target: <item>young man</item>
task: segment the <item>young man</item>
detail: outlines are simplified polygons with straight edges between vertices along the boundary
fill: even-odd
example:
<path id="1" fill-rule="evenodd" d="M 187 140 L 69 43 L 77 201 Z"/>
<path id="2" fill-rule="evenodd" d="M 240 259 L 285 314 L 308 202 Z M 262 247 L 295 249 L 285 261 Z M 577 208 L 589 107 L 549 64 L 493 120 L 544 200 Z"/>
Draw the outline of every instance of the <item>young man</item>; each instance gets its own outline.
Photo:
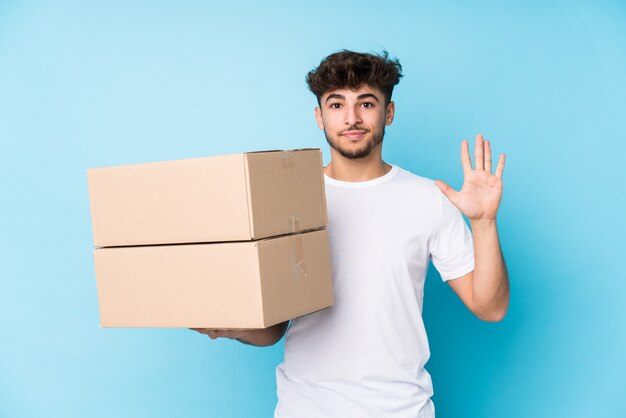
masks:
<path id="1" fill-rule="evenodd" d="M 431 377 L 424 368 L 430 354 L 422 317 L 423 289 L 429 258 L 441 275 L 474 314 L 485 321 L 500 321 L 508 310 L 509 286 L 496 228 L 496 215 L 501 200 L 504 159 L 502 154 L 493 175 L 490 144 L 478 134 L 475 144 L 475 163 L 472 169 L 467 141 L 462 142 L 461 155 L 465 183 L 459 193 L 440 181 L 434 182 L 382 161 L 383 130 L 393 122 L 395 105 L 391 98 L 393 88 L 402 77 L 400 63 L 383 55 L 357 53 L 345 50 L 326 57 L 307 77 L 307 84 L 318 100 L 315 117 L 330 146 L 331 162 L 324 168 L 329 220 L 328 228 L 333 269 L 335 303 L 332 307 L 292 320 L 285 340 L 285 361 L 277 367 L 278 402 L 275 417 L 421 417 L 435 417 Z M 271 345 L 278 341 L 287 330 L 287 322 L 265 330 L 245 331 L 219 330 L 199 330 L 212 338 L 225 337 L 256 345 Z M 473 235 L 463 220 L 462 213 L 469 218 Z"/>

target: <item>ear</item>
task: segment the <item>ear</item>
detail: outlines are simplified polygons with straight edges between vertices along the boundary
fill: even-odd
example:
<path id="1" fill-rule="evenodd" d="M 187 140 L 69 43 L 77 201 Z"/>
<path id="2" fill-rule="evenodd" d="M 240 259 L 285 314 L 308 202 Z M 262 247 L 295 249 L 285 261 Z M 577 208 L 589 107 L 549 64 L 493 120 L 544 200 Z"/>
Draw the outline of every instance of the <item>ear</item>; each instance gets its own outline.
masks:
<path id="1" fill-rule="evenodd" d="M 387 105 L 385 119 L 385 125 L 390 126 L 394 118 L 395 110 L 395 104 L 393 101 L 389 101 L 391 102 Z"/>
<path id="2" fill-rule="evenodd" d="M 315 110 L 315 116 L 317 123 L 318 126 L 320 130 L 324 130 L 324 126 L 321 109 L 318 107 L 316 107 Z"/>

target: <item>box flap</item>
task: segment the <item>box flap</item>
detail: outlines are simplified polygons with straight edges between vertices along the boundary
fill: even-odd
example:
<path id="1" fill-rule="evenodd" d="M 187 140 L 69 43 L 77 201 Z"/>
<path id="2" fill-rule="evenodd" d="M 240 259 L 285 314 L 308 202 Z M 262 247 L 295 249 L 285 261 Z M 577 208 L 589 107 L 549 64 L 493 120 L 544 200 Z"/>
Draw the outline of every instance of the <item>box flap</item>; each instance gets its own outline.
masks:
<path id="1" fill-rule="evenodd" d="M 317 149 L 251 153 L 244 154 L 247 167 L 252 214 L 253 238 L 258 239 L 266 237 L 323 227 L 327 226 L 327 213 L 324 186 L 321 150 Z"/>
<path id="2" fill-rule="evenodd" d="M 277 239 L 270 239 L 259 241 L 259 257 L 263 303 L 264 328 L 307 313 L 310 313 L 327 307 L 333 304 L 332 270 L 328 244 L 328 235 L 326 229 L 299 234 L 295 234 Z"/>

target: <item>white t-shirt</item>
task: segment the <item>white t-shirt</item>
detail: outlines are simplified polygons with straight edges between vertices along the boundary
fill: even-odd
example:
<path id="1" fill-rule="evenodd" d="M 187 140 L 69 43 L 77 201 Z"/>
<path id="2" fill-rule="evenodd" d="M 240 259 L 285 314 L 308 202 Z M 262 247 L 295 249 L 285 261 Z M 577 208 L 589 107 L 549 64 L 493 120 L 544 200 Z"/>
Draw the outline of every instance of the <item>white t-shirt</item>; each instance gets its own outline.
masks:
<path id="1" fill-rule="evenodd" d="M 461 214 L 430 180 L 416 175 L 394 165 L 388 173 L 378 178 L 362 182 L 347 182 L 325 177 L 329 221 L 328 228 L 333 276 L 334 306 L 292 320 L 285 338 L 284 362 L 276 368 L 278 402 L 274 417 L 286 418 L 319 417 L 327 418 L 370 417 L 378 418 L 389 417 L 433 418 L 434 413 L 432 380 L 424 367 L 430 353 L 422 316 L 424 282 L 430 257 L 444 281 L 460 277 L 474 270 L 474 257 L 471 233 Z"/>

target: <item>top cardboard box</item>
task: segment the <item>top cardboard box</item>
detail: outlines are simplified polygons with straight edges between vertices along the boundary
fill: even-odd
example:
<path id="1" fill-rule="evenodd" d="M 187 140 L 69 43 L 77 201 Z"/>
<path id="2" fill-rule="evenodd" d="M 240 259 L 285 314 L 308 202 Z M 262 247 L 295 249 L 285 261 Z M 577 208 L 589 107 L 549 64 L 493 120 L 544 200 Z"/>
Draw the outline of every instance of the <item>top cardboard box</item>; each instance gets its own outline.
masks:
<path id="1" fill-rule="evenodd" d="M 91 169 L 87 170 L 93 230 L 94 246 L 99 247 L 254 240 L 323 227 L 327 226 L 327 217 L 321 149 L 302 149 L 300 150 L 253 152 L 219 156 Z"/>

